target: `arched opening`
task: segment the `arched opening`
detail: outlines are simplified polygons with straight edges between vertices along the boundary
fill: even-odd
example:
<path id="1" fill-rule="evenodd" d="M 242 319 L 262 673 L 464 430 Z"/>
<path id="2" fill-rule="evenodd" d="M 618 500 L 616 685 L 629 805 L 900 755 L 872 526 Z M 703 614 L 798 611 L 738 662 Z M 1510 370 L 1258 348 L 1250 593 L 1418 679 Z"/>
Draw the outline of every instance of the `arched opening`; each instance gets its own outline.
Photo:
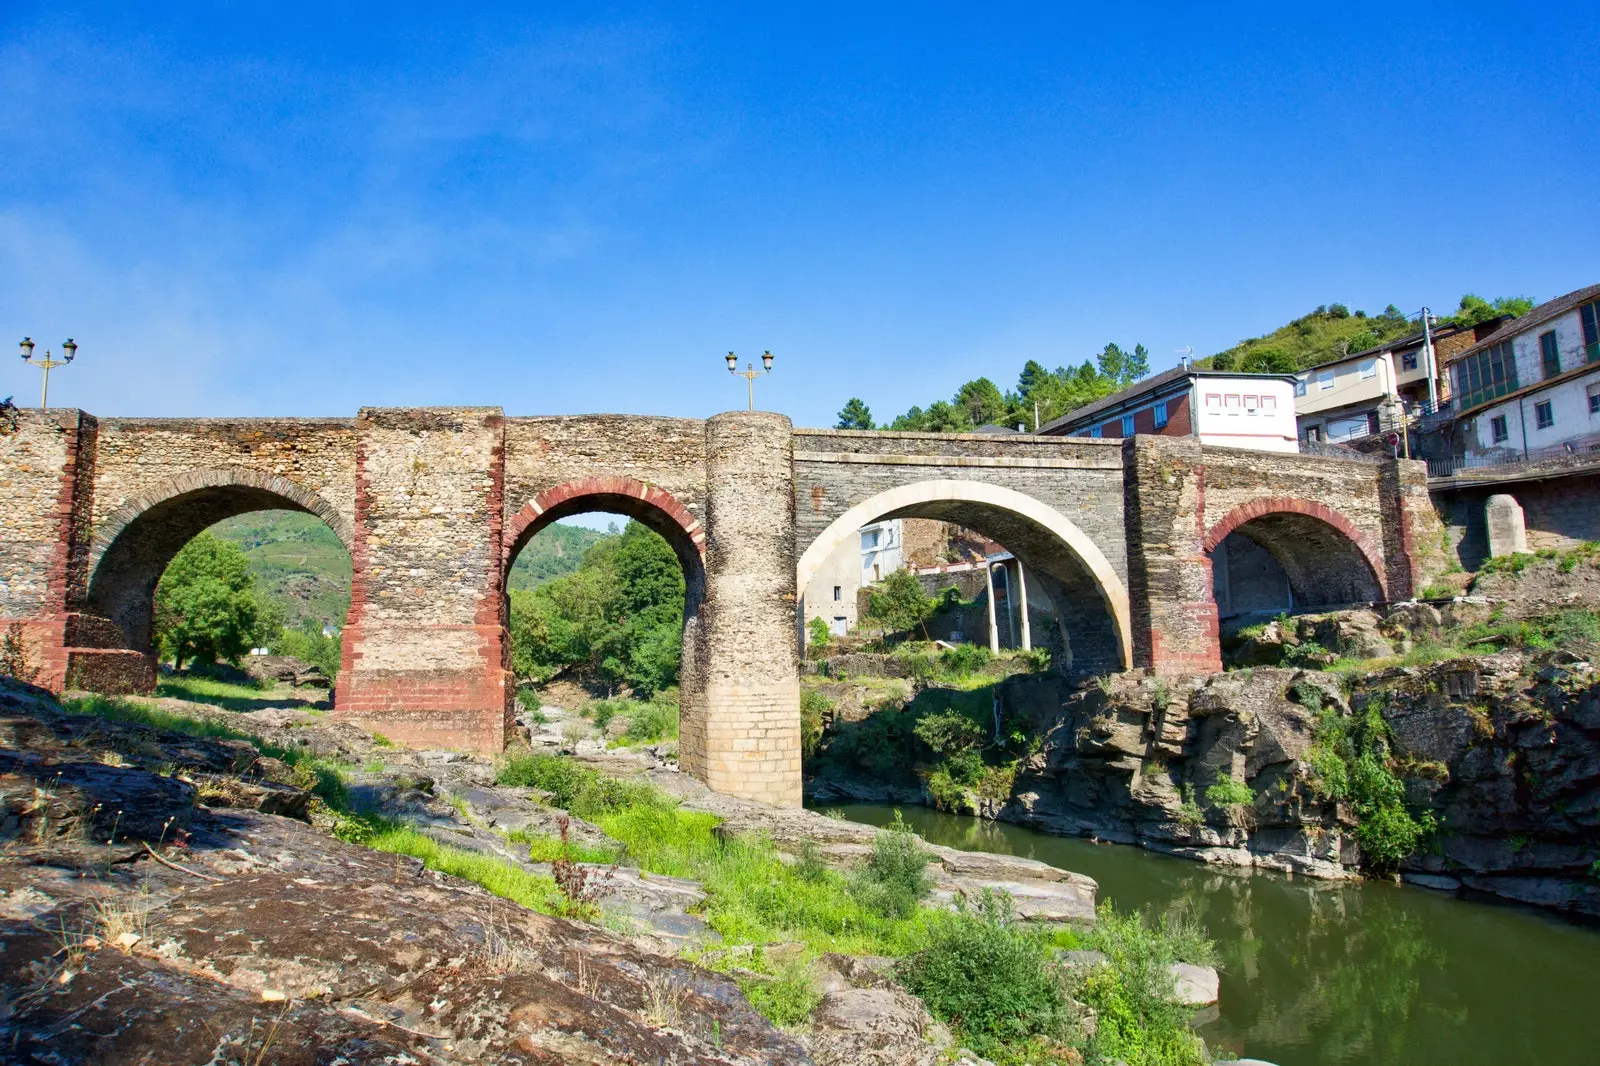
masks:
<path id="1" fill-rule="evenodd" d="M 1067 675 L 1082 676 L 1126 668 L 1131 641 L 1126 588 L 1109 561 L 1085 533 L 1054 509 L 1016 490 L 974 481 L 934 480 L 888 489 L 849 509 L 825 529 L 805 548 L 798 567 L 797 588 L 801 593 L 801 624 L 815 605 L 805 602 L 819 575 L 867 529 L 902 519 L 930 519 L 974 531 L 991 542 L 980 566 L 989 571 L 985 580 L 1001 583 L 995 597 L 1008 594 L 1006 609 L 995 611 L 996 625 L 1008 627 L 1014 644 L 1025 620 L 1035 646 L 1051 646 L 1056 670 Z"/>
<path id="2" fill-rule="evenodd" d="M 1213 590 L 1222 620 L 1314 608 L 1326 608 L 1386 600 L 1381 557 L 1350 520 L 1326 507 L 1297 500 L 1263 500 L 1239 507 L 1210 528 L 1204 544 L 1213 564 Z"/>
<path id="3" fill-rule="evenodd" d="M 698 708 L 702 689 L 696 643 L 706 582 L 700 524 L 693 514 L 665 490 L 627 479 L 607 478 L 567 484 L 541 493 L 512 519 L 506 534 L 504 610 L 508 633 L 508 656 L 523 724 L 554 739 L 604 741 L 605 737 L 643 743 L 672 740 L 677 737 L 679 711 Z"/>
<path id="4" fill-rule="evenodd" d="M 89 578 L 76 642 L 87 647 L 123 648 L 176 667 L 221 664 L 251 667 L 243 685 L 270 683 L 275 671 L 289 681 L 330 688 L 338 670 L 340 636 L 350 604 L 351 563 L 348 523 L 327 500 L 285 479 L 244 470 L 219 469 L 193 472 L 152 493 L 130 500 L 102 522 L 90 550 Z M 268 652 L 295 662 L 254 662 Z"/>

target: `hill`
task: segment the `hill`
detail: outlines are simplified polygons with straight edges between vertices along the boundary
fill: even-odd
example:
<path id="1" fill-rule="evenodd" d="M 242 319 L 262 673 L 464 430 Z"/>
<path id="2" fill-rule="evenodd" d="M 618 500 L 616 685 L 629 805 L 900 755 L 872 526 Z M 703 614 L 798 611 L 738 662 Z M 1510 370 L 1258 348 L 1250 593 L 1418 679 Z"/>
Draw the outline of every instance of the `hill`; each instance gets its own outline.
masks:
<path id="1" fill-rule="evenodd" d="M 259 589 L 284 609 L 286 627 L 297 630 L 307 621 L 343 628 L 349 607 L 352 567 L 349 553 L 334 532 L 316 516 L 298 512 L 278 510 L 255 512 L 225 520 L 211 528 L 212 533 L 239 546 L 245 552 Z M 526 590 L 577 571 L 585 552 L 609 534 L 576 526 L 553 524 L 531 541 L 517 557 L 507 581 L 511 588 Z"/>

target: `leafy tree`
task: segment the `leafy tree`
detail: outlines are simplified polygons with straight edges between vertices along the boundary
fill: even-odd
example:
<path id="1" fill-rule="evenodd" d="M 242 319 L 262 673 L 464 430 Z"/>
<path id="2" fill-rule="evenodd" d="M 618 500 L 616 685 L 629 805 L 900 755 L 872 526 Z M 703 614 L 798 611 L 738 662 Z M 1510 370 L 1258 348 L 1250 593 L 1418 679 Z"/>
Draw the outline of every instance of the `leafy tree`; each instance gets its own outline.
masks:
<path id="1" fill-rule="evenodd" d="M 836 428 L 848 430 L 871 430 L 875 428 L 870 410 L 862 400 L 856 397 L 852 397 L 847 402 L 844 407 L 838 414 Z"/>
<path id="2" fill-rule="evenodd" d="M 966 417 L 973 427 L 1000 422 L 1007 417 L 1005 399 L 996 385 L 985 376 L 961 385 L 955 399 L 956 404 L 964 409 Z"/>
<path id="3" fill-rule="evenodd" d="M 281 626 L 281 618 L 274 619 L 262 606 L 256 594 L 245 554 L 235 545 L 203 531 L 178 552 L 162 576 L 155 593 L 155 635 L 162 654 L 170 655 L 179 669 L 186 662 L 209 664 L 221 660 L 237 662 L 257 639 Z"/>
<path id="4" fill-rule="evenodd" d="M 625 684 L 641 695 L 649 695 L 675 684 L 680 666 L 685 584 L 681 567 L 669 543 L 643 525 L 632 521 L 621 534 L 605 537 L 586 551 L 578 571 L 528 590 L 513 589 L 509 594 L 513 673 L 519 678 L 542 682 L 569 668 L 587 679 L 612 685 Z"/>
<path id="5" fill-rule="evenodd" d="M 1534 308 L 1534 301 L 1527 297 L 1500 297 L 1491 302 L 1473 294 L 1464 294 L 1459 302 L 1458 312 L 1443 321 L 1466 329 L 1503 316 L 1519 317 Z"/>
<path id="6" fill-rule="evenodd" d="M 1148 375 L 1148 353 L 1142 344 L 1137 344 L 1133 352 L 1126 352 L 1114 343 L 1108 343 L 1097 358 L 1098 368 L 1102 377 L 1116 389 L 1128 386 Z"/>
<path id="7" fill-rule="evenodd" d="M 891 572 L 869 594 L 867 616 L 891 632 L 903 633 L 923 625 L 926 619 L 937 607 L 939 601 L 927 594 L 916 577 L 904 569 Z"/>

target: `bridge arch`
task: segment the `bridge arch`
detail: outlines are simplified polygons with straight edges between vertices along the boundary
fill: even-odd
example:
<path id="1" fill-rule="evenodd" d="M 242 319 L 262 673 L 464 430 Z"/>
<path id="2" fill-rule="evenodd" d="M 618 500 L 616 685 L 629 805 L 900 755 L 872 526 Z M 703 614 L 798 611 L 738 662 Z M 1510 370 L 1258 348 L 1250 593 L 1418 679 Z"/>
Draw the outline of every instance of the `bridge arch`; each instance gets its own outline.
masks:
<path id="1" fill-rule="evenodd" d="M 191 470 L 123 503 L 97 526 L 89 550 L 87 604 L 90 613 L 112 620 L 122 632 L 127 648 L 144 652 L 153 651 L 153 598 L 162 574 L 177 552 L 200 532 L 225 519 L 260 510 L 290 510 L 316 515 L 333 530 L 348 551 L 354 544 L 350 522 L 330 502 L 316 492 L 280 476 L 242 467 L 221 466 Z"/>
<path id="2" fill-rule="evenodd" d="M 1320 606 L 1387 600 L 1386 567 L 1382 553 L 1351 519 L 1322 503 L 1294 497 L 1261 497 L 1237 506 L 1209 527 L 1204 538 L 1204 550 L 1212 558 L 1232 534 L 1244 537 L 1266 551 L 1282 569 L 1297 605 Z"/>
<path id="3" fill-rule="evenodd" d="M 953 522 L 978 531 L 1004 544 L 1032 571 L 1047 574 L 1070 589 L 1090 592 L 1103 609 L 1120 667 L 1131 663 L 1131 617 L 1127 587 L 1108 559 L 1087 534 L 1057 510 L 1018 490 L 974 480 L 934 479 L 888 488 L 846 510 L 805 547 L 798 564 L 797 589 L 804 589 L 829 556 L 863 526 L 882 519 L 906 517 L 927 518 Z"/>

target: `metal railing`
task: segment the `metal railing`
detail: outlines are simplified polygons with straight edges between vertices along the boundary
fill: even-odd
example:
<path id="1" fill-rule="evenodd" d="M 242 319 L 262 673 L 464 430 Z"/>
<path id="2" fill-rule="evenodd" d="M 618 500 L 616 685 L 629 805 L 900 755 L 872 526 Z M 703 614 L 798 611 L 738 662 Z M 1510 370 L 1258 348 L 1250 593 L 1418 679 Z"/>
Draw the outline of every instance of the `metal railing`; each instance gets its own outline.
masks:
<path id="1" fill-rule="evenodd" d="M 1508 475 L 1514 475 L 1540 468 L 1559 470 L 1572 465 L 1587 465 L 1600 462 L 1600 432 L 1577 437 L 1553 446 L 1531 450 L 1519 455 L 1514 452 L 1505 456 L 1470 456 L 1428 460 L 1429 477 L 1456 477 L 1466 470 L 1490 477 L 1502 472 Z"/>

